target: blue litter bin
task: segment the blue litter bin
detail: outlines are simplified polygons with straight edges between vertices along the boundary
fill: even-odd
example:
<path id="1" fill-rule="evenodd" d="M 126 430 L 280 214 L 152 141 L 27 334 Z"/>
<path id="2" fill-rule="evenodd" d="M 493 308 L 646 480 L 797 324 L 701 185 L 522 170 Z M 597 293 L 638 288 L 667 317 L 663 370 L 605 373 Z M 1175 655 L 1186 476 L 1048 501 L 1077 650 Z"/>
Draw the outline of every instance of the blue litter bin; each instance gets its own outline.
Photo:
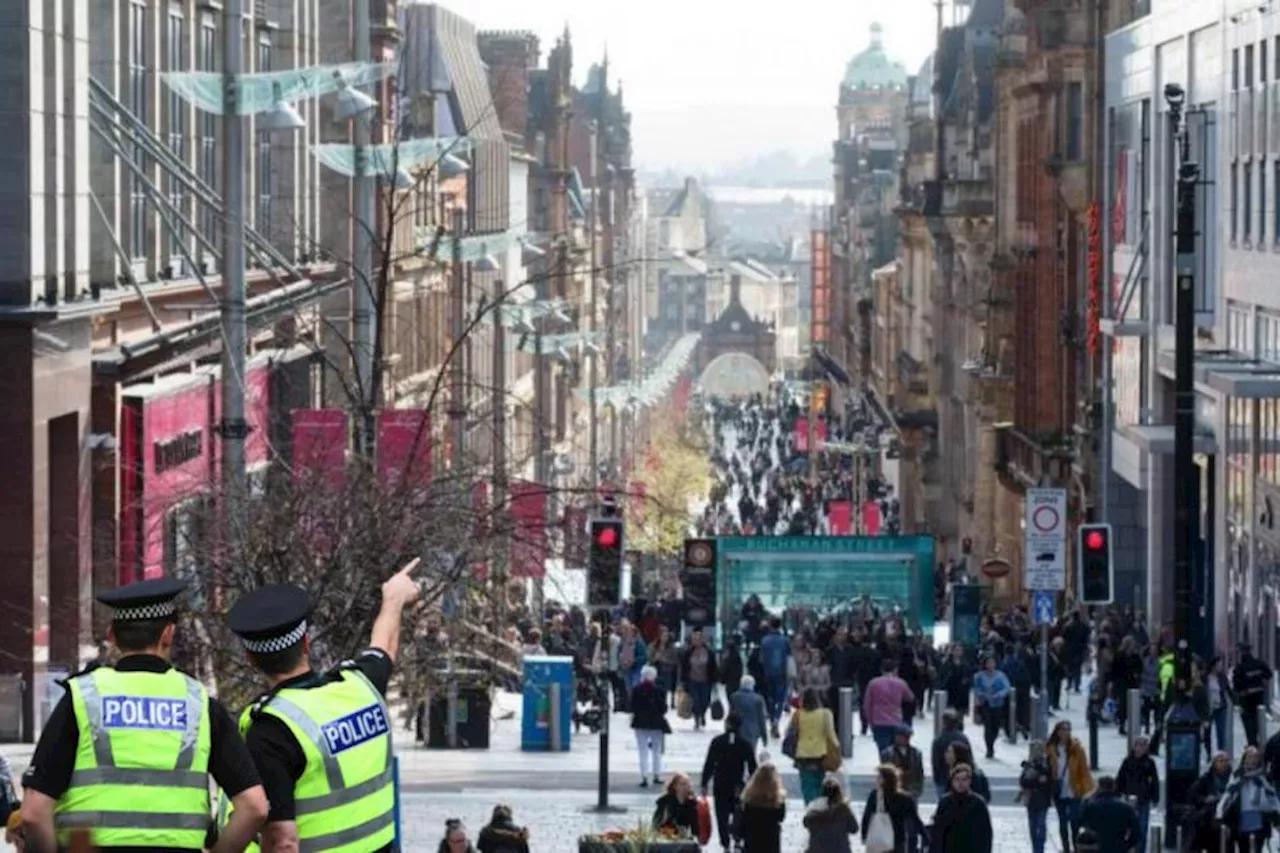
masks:
<path id="1" fill-rule="evenodd" d="M 571 718 L 574 705 L 574 671 L 572 658 L 560 656 L 525 656 L 522 661 L 523 675 L 522 687 L 523 703 L 521 747 L 525 751 L 551 751 L 551 726 L 559 726 L 561 751 L 569 751 L 571 736 Z M 551 716 L 551 688 L 553 684 L 560 684 L 560 696 L 559 719 L 553 720 Z"/>

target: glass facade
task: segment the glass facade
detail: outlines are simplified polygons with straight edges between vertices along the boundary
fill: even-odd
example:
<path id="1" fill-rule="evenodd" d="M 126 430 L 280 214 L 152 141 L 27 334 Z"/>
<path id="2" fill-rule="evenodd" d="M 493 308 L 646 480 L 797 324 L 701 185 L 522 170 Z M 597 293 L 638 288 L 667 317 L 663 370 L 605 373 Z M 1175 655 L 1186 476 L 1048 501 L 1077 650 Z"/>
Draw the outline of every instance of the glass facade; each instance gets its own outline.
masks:
<path id="1" fill-rule="evenodd" d="M 198 111 L 199 134 L 197 142 L 197 170 L 200 180 L 217 194 L 218 188 L 218 153 L 216 148 L 219 117 L 213 113 Z M 197 47 L 196 70 L 209 72 L 218 70 L 218 19 L 211 13 L 205 12 L 202 16 Z M 198 220 L 204 237 L 214 246 L 219 245 L 218 236 L 221 231 L 219 219 L 213 206 L 201 203 Z"/>
<path id="2" fill-rule="evenodd" d="M 165 49 L 165 68 L 170 71 L 185 71 L 188 67 L 188 54 L 186 21 L 181 7 L 175 4 L 170 6 L 168 16 Z M 167 145 L 174 157 L 183 162 L 188 159 L 185 147 L 188 130 L 189 107 L 176 90 L 169 88 L 167 98 Z M 178 261 L 182 256 L 183 245 L 188 237 L 182 224 L 176 215 L 187 216 L 187 194 L 183 183 L 166 172 L 166 192 L 173 219 L 174 229 L 170 236 L 170 249 L 171 261 Z"/>
<path id="3" fill-rule="evenodd" d="M 146 3 L 133 0 L 128 9 L 129 44 L 127 74 L 129 108 L 140 122 L 146 123 L 151 112 L 148 108 L 148 73 L 147 60 L 149 43 L 147 23 L 148 8 Z M 129 178 L 130 194 L 130 226 L 128 240 L 129 256 L 136 261 L 148 257 L 147 239 L 148 225 L 148 199 L 142 179 L 130 172 Z M 148 161 L 144 149 L 137 147 L 132 160 L 144 170 Z"/>

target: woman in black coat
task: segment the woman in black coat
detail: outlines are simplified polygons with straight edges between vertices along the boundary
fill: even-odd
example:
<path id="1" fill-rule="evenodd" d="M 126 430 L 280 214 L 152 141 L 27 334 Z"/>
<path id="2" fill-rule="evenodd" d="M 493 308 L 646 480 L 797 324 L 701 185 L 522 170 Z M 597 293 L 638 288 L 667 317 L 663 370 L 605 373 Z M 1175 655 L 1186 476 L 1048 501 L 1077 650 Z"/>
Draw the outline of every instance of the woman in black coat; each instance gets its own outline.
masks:
<path id="1" fill-rule="evenodd" d="M 644 666 L 641 672 L 641 679 L 632 692 L 631 697 L 632 728 L 635 734 L 641 777 L 640 787 L 648 787 L 650 779 L 650 762 L 652 766 L 652 780 L 654 784 L 661 784 L 661 767 L 666 735 L 672 732 L 666 717 L 666 694 L 664 689 L 657 684 L 657 670 L 652 666 Z"/>
<path id="2" fill-rule="evenodd" d="M 861 821 L 861 837 L 865 844 L 873 816 L 879 811 L 888 814 L 893 828 L 894 840 L 894 853 L 904 853 L 915 849 L 914 839 L 919 838 L 923 827 L 914 798 L 902 792 L 900 774 L 896 766 L 885 764 L 877 768 L 877 783 L 867 798 Z"/>
<path id="3" fill-rule="evenodd" d="M 652 822 L 653 829 L 658 830 L 668 827 L 677 830 L 682 836 L 696 838 L 699 824 L 697 802 L 691 780 L 682 773 L 675 773 L 670 779 L 665 793 L 657 800 Z"/>
<path id="4" fill-rule="evenodd" d="M 972 768 L 965 764 L 957 764 L 952 768 L 950 778 L 950 789 L 938 804 L 929 833 L 930 853 L 993 853 L 993 831 L 989 811 L 985 800 L 971 791 Z"/>

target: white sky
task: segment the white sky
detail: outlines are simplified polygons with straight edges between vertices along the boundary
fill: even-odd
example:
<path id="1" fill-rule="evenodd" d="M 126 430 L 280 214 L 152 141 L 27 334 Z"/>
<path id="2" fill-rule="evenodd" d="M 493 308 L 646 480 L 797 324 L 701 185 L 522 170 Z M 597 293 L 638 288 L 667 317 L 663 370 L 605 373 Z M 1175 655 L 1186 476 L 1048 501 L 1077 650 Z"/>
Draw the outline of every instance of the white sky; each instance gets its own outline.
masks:
<path id="1" fill-rule="evenodd" d="M 936 14 L 932 0 L 789 0 L 779 3 L 756 0 L 449 0 L 442 4 L 486 29 L 531 30 L 540 36 L 544 57 L 567 22 L 574 46 L 575 80 L 581 83 L 591 63 L 600 59 L 607 45 L 612 81 L 622 81 L 633 119 L 635 158 L 640 168 L 708 172 L 782 148 L 803 159 L 828 152 L 836 131 L 834 105 L 846 62 L 868 45 L 871 22 L 881 22 L 887 51 L 914 72 L 933 48 Z"/>

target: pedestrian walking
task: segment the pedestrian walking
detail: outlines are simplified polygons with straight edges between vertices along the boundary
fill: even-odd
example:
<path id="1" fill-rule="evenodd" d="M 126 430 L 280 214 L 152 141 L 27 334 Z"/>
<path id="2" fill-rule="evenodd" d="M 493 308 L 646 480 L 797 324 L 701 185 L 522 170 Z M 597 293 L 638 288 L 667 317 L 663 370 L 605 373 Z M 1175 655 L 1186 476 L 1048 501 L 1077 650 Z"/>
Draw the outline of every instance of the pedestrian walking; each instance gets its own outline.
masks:
<path id="1" fill-rule="evenodd" d="M 743 853 L 781 853 L 781 828 L 786 812 L 786 792 L 776 767 L 771 761 L 760 765 L 751 777 L 741 795 L 741 814 L 738 834 L 742 842 Z"/>
<path id="2" fill-rule="evenodd" d="M 1088 838 L 1092 848 L 1099 853 L 1128 853 L 1139 846 L 1142 830 L 1138 814 L 1134 808 L 1117 789 L 1116 780 L 1109 776 L 1103 776 L 1098 779 L 1096 792 L 1084 801 L 1079 810 L 1077 843 L 1083 846 Z"/>
<path id="3" fill-rule="evenodd" d="M 640 788 L 646 788 L 652 779 L 653 785 L 661 784 L 661 768 L 666 736 L 672 732 L 666 717 L 667 706 L 664 692 L 657 682 L 658 673 L 654 666 L 645 666 L 642 670 L 640 680 L 631 694 L 632 727 L 636 742 L 641 775 Z"/>
<path id="4" fill-rule="evenodd" d="M 823 780 L 820 797 L 806 807 L 803 818 L 803 823 L 809 834 L 805 853 L 851 853 L 850 836 L 858 833 L 860 828 L 840 775 L 828 772 Z"/>
<path id="5" fill-rule="evenodd" d="M 946 791 L 950 791 L 950 776 L 955 767 L 964 764 L 970 766 L 969 790 L 989 802 L 991 798 L 989 781 L 981 769 L 976 766 L 973 753 L 967 741 L 953 743 L 948 749 L 946 755 L 948 768 L 947 773 L 948 782 Z"/>
<path id="6" fill-rule="evenodd" d="M 949 785 L 949 766 L 947 760 L 947 751 L 953 743 L 962 743 L 966 748 L 970 748 L 969 740 L 961 729 L 962 719 L 960 712 L 954 708 L 948 708 L 942 714 L 942 729 L 931 744 L 931 773 L 937 798 L 940 799 L 944 796 Z"/>
<path id="7" fill-rule="evenodd" d="M 323 673 L 313 672 L 310 662 L 311 601 L 305 590 L 293 584 L 267 585 L 242 595 L 227 612 L 227 627 L 242 640 L 249 662 L 263 675 L 269 690 L 241 716 L 240 727 L 266 788 L 271 810 L 261 835 L 262 852 L 337 848 L 356 853 L 382 851 L 393 843 L 396 835 L 392 740 L 386 694 L 400 646 L 402 613 L 419 598 L 419 586 L 411 574 L 419 562 L 416 558 L 382 584 L 380 611 L 375 619 L 368 648 L 354 658 Z"/>
<path id="8" fill-rule="evenodd" d="M 445 833 L 438 847 L 438 853 L 477 853 L 472 843 L 465 826 L 461 820 L 455 819 L 446 820 Z"/>
<path id="9" fill-rule="evenodd" d="M 1259 720 L 1259 711 L 1267 700 L 1272 673 L 1271 669 L 1262 661 L 1253 655 L 1251 646 L 1247 643 L 1241 643 L 1238 647 L 1240 657 L 1232 673 L 1232 688 L 1238 704 L 1248 746 L 1258 746 Z"/>
<path id="10" fill-rule="evenodd" d="M 904 709 L 914 705 L 914 695 L 909 685 L 898 674 L 898 658 L 893 655 L 887 655 L 882 662 L 882 674 L 870 682 L 863 697 L 863 714 L 870 722 L 873 739 L 876 745 L 877 754 L 881 753 L 891 745 L 897 728 L 910 721 L 904 718 Z"/>
<path id="11" fill-rule="evenodd" d="M 1146 853 L 1147 836 L 1152 808 L 1159 806 L 1160 794 L 1160 779 L 1155 761 L 1149 754 L 1149 738 L 1140 735 L 1135 741 L 1129 753 L 1119 767 L 1115 780 L 1115 785 L 1120 795 L 1126 798 L 1136 811 L 1140 830 L 1135 846 L 1137 853 Z"/>
<path id="12" fill-rule="evenodd" d="M 212 853 L 243 852 L 267 815 L 267 798 L 249 752 L 227 710 L 196 681 L 170 665 L 177 623 L 179 597 L 185 590 L 184 582 L 167 577 L 129 585 L 98 595 L 97 600 L 113 611 L 108 636 L 117 652 L 116 662 L 73 675 L 44 728 L 24 780 L 25 795 L 21 806 L 22 834 L 31 850 L 52 851 L 69 843 L 73 831 L 88 830 L 95 848 L 128 847 L 137 850 L 199 850 L 207 848 L 211 817 L 209 776 L 238 809 L 211 847 Z"/>
<path id="13" fill-rule="evenodd" d="M 1029 833 L 1033 853 L 1044 853 L 1047 839 L 1047 815 L 1051 802 L 1052 774 L 1047 760 L 1044 741 L 1034 740 L 1029 743 L 1028 760 L 1023 763 L 1019 779 L 1019 791 L 1017 798 L 1026 808 Z"/>
<path id="14" fill-rule="evenodd" d="M 822 780 L 825 773 L 839 768 L 830 766 L 830 755 L 839 756 L 840 752 L 831 711 L 822 706 L 818 692 L 810 690 L 803 695 L 801 707 L 792 717 L 790 725 L 795 731 L 794 761 L 800 777 L 802 794 L 806 806 L 821 795 Z"/>
<path id="15" fill-rule="evenodd" d="M 1270 839 L 1273 828 L 1280 825 L 1280 801 L 1266 774 L 1258 747 L 1246 747 L 1236 772 L 1216 806 L 1216 820 L 1230 831 L 1234 848 L 1239 853 L 1257 853 Z"/>
<path id="16" fill-rule="evenodd" d="M 737 713 L 741 723 L 739 730 L 741 737 L 751 745 L 753 749 L 757 746 L 764 747 L 768 745 L 768 714 L 764 698 L 755 692 L 756 682 L 752 676 L 742 676 L 740 689 L 729 696 L 729 710 Z"/>
<path id="17" fill-rule="evenodd" d="M 930 853 L 992 853 L 993 831 L 986 800 L 971 791 L 972 767 L 966 764 L 958 764 L 951 770 L 949 791 L 938 804 L 929 833 L 930 843 Z"/>
<path id="18" fill-rule="evenodd" d="M 880 755 L 881 762 L 896 767 L 899 771 L 902 790 L 918 800 L 923 795 L 924 781 L 923 759 L 921 752 L 909 742 L 913 733 L 912 728 L 904 724 L 895 731 L 893 744 Z"/>
<path id="19" fill-rule="evenodd" d="M 716 655 L 707 642 L 702 628 L 694 628 L 690 635 L 690 644 L 681 657 L 681 674 L 683 685 L 692 698 L 692 712 L 696 731 L 706 727 L 706 715 L 712 699 L 712 693 L 718 678 Z"/>
<path id="20" fill-rule="evenodd" d="M 779 737 L 778 727 L 788 699 L 788 662 L 790 661 L 791 647 L 782 631 L 782 620 L 774 616 L 769 623 L 767 632 L 761 640 L 758 651 L 760 664 L 764 679 L 764 696 L 767 702 L 771 725 L 770 734 L 775 738 Z"/>
<path id="21" fill-rule="evenodd" d="M 917 800 L 901 789 L 901 776 L 896 767 L 886 764 L 877 767 L 874 788 L 868 797 L 864 807 L 861 825 L 861 837 L 868 853 L 912 853 L 916 848 L 916 840 L 923 835 L 923 825 L 918 813 Z"/>
<path id="22" fill-rule="evenodd" d="M 746 783 L 757 770 L 754 745 L 739 734 L 741 721 L 736 711 L 730 711 L 725 718 L 725 732 L 715 737 L 710 744 L 703 766 L 701 780 L 701 792 L 705 796 L 710 788 L 713 794 L 713 805 L 717 828 L 722 847 L 727 852 L 732 846 L 732 833 L 733 817 L 737 809 L 742 791 Z"/>
<path id="23" fill-rule="evenodd" d="M 1002 726 L 1007 725 L 1007 703 L 1013 689 L 1007 677 L 997 668 L 995 656 L 990 653 L 983 658 L 982 668 L 974 677 L 974 702 L 981 711 L 987 759 L 995 759 L 994 747 Z"/>
<path id="24" fill-rule="evenodd" d="M 1220 655 L 1214 657 L 1210 662 L 1204 679 L 1210 722 L 1203 739 L 1207 758 L 1211 757 L 1211 744 L 1214 739 L 1209 737 L 1211 732 L 1216 738 L 1216 749 L 1227 749 L 1228 728 L 1232 723 L 1229 710 L 1236 701 L 1227 676 L 1224 659 Z"/>
<path id="25" fill-rule="evenodd" d="M 1084 748 L 1071 734 L 1071 724 L 1066 721 L 1059 721 L 1053 728 L 1046 746 L 1046 751 L 1052 779 L 1052 794 L 1058 819 L 1062 853 L 1070 853 L 1078 826 L 1080 802 L 1094 791 L 1095 785 Z"/>

